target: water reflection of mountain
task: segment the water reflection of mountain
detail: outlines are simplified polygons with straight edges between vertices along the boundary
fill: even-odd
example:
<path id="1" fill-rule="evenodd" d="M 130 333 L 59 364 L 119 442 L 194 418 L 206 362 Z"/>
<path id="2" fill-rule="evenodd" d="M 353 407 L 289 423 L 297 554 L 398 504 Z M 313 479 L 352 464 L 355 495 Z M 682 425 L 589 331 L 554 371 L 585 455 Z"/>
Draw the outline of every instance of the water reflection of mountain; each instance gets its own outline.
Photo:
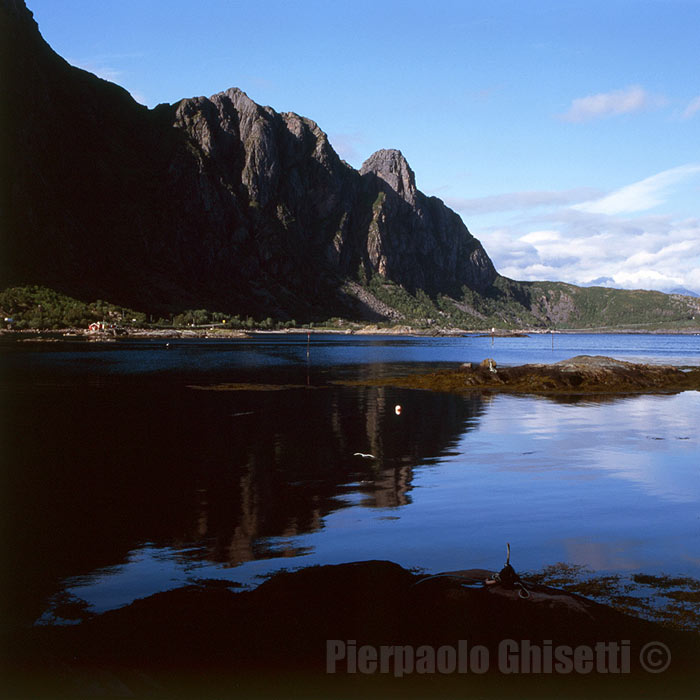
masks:
<path id="1" fill-rule="evenodd" d="M 271 544 L 266 538 L 287 538 L 321 528 L 323 516 L 345 504 L 349 495 L 361 494 L 361 503 L 368 507 L 389 508 L 409 503 L 414 466 L 433 461 L 453 444 L 481 412 L 481 400 L 372 387 L 356 389 L 334 388 L 224 397 L 221 402 L 245 402 L 245 410 L 237 411 L 223 461 L 201 473 L 199 512 L 196 537 L 210 543 L 202 557 L 233 564 L 264 556 L 294 555 L 300 552 L 292 548 L 279 550 L 279 544 Z M 373 455 L 377 459 L 365 459 L 355 456 L 356 451 Z M 397 403 L 404 409 L 398 416 L 393 409 Z"/>
<path id="2" fill-rule="evenodd" d="M 6 391 L 6 412 L 4 505 L 10 586 L 17 595 L 18 609 L 29 605 L 34 615 L 40 599 L 53 591 L 58 580 L 123 562 L 128 552 L 147 542 L 159 545 L 193 545 L 187 555 L 233 564 L 265 556 L 297 553 L 273 550 L 266 538 L 283 538 L 320 529 L 325 515 L 344 505 L 351 494 L 370 507 L 396 507 L 409 501 L 414 466 L 431 462 L 450 448 L 483 411 L 481 399 L 384 388 L 325 387 L 265 392 L 194 391 L 172 377 L 153 377 L 102 383 L 24 384 Z M 372 453 L 377 460 L 364 460 L 352 455 L 356 452 Z M 393 410 L 398 402 L 404 407 L 400 417 Z"/>

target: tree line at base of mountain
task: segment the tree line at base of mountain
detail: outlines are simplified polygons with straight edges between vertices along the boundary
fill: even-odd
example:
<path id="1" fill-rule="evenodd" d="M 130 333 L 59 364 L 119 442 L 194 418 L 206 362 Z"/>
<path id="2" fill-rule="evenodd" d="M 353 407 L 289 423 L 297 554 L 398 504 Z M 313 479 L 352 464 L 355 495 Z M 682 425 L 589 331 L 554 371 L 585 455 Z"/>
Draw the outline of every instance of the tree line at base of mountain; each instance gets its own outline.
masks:
<path id="1" fill-rule="evenodd" d="M 130 327 L 186 327 L 219 324 L 236 329 L 275 329 L 296 327 L 296 320 L 277 321 L 271 318 L 260 319 L 199 309 L 170 314 L 167 318 L 103 301 L 85 302 L 42 286 L 30 285 L 9 288 L 0 293 L 0 313 L 6 327 L 15 330 L 51 330 L 86 327 L 95 322 L 103 322 L 117 326 Z"/>
<path id="2" fill-rule="evenodd" d="M 700 328 L 700 300 L 689 297 L 642 290 L 622 290 L 598 287 L 581 287 L 559 282 L 518 282 L 499 276 L 483 294 L 464 287 L 460 299 L 442 295 L 430 296 L 420 289 L 413 294 L 397 283 L 376 274 L 359 281 L 364 291 L 393 313 L 377 323 L 378 327 L 407 326 L 424 330 L 451 329 L 477 330 L 494 327 L 501 329 L 550 329 L 635 328 L 652 330 L 656 328 L 689 329 Z M 17 330 L 47 330 L 74 327 L 86 327 L 97 321 L 129 327 L 187 327 L 219 324 L 232 329 L 255 330 L 276 330 L 303 327 L 347 327 L 364 323 L 366 319 L 343 319 L 339 317 L 299 319 L 264 317 L 237 314 L 235 309 L 175 309 L 165 316 L 142 309 L 136 310 L 102 300 L 90 301 L 81 300 L 38 285 L 9 287 L 0 293 L 0 313 L 6 327 Z"/>

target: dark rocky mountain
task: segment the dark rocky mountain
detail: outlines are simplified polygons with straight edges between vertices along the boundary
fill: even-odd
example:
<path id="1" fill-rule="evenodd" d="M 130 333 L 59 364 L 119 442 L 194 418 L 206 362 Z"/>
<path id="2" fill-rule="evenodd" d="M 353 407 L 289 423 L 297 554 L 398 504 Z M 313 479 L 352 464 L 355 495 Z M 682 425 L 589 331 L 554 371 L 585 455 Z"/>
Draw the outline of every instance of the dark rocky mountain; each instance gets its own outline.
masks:
<path id="1" fill-rule="evenodd" d="M 333 317 L 393 320 L 425 326 L 475 328 L 498 326 L 584 327 L 625 324 L 678 323 L 695 327 L 700 311 L 697 299 L 651 292 L 579 287 L 562 283 L 513 281 L 498 275 L 485 250 L 454 211 L 416 189 L 414 173 L 399 150 L 379 150 L 357 171 L 341 160 L 318 125 L 307 118 L 258 105 L 236 87 L 208 98 L 197 97 L 149 109 L 135 102 L 124 89 L 68 64 L 47 45 L 23 0 L 0 0 L 0 69 L 2 73 L 0 176 L 0 289 L 38 284 L 87 303 L 99 299 L 162 317 L 191 308 L 261 318 L 312 320 Z M 0 311 L 13 316 L 30 313 L 11 293 Z"/>
<path id="2" fill-rule="evenodd" d="M 235 87 L 209 98 L 197 97 L 150 110 L 136 103 L 124 89 L 66 63 L 45 42 L 23 0 L 1 0 L 3 97 L 2 274 L 0 285 L 41 284 L 81 298 L 100 298 L 142 309 L 168 311 L 201 307 L 223 311 L 312 318 L 335 314 L 372 316 L 355 281 L 377 272 L 408 290 L 457 296 L 464 286 L 481 293 L 498 277 L 489 257 L 458 216 L 439 200 L 417 191 L 413 172 L 399 150 L 381 150 L 369 158 L 358 172 L 338 157 L 324 133 L 312 120 L 258 105 Z"/>

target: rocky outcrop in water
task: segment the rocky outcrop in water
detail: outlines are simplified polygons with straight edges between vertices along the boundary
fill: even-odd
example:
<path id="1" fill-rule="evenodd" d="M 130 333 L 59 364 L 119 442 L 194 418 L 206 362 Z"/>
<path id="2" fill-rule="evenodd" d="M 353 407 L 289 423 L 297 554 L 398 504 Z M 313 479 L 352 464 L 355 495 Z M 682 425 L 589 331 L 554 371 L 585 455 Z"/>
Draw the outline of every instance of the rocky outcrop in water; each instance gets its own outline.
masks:
<path id="1" fill-rule="evenodd" d="M 414 374 L 404 377 L 374 379 L 363 383 L 378 386 L 394 386 L 460 393 L 479 390 L 500 391 L 508 393 L 522 393 L 563 395 L 594 395 L 640 393 L 672 393 L 690 390 L 700 390 L 700 368 L 682 369 L 674 366 L 633 363 L 602 356 L 590 356 L 582 355 L 551 364 L 531 364 L 499 367 L 494 360 L 487 358 L 478 364 L 468 363 L 457 369 L 440 370 L 424 374 Z"/>
<path id="2" fill-rule="evenodd" d="M 208 98 L 197 97 L 147 110 L 121 88 L 65 63 L 43 40 L 32 17 L 21 0 L 1 0 L 4 112 L 10 180 L 4 184 L 2 285 L 38 283 L 70 293 L 159 311 L 203 307 L 237 313 L 264 313 L 279 316 L 375 315 L 345 283 L 377 271 L 411 291 L 422 288 L 430 294 L 457 293 L 464 286 L 483 291 L 497 274 L 487 254 L 458 217 L 439 200 L 419 193 L 410 167 L 399 151 L 378 151 L 357 172 L 338 157 L 321 128 L 308 118 L 258 105 L 236 87 Z"/>

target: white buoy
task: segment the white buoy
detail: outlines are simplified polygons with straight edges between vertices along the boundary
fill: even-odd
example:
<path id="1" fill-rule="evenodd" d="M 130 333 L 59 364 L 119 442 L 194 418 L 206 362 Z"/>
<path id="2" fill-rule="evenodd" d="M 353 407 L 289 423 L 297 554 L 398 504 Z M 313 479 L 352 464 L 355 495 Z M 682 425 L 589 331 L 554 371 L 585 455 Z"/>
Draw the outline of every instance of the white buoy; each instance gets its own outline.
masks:
<path id="1" fill-rule="evenodd" d="M 395 407 L 395 413 L 396 415 L 400 415 L 402 411 L 402 406 L 397 404 Z"/>

